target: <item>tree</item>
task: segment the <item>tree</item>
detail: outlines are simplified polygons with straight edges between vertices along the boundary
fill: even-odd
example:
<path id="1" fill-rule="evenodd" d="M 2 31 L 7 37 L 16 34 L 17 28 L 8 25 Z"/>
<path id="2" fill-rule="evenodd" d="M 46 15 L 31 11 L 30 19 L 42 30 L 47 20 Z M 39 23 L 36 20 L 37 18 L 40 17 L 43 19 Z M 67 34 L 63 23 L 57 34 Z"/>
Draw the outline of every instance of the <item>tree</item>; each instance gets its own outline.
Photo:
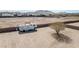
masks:
<path id="1" fill-rule="evenodd" d="M 51 28 L 55 30 L 58 36 L 60 36 L 60 31 L 65 29 L 65 24 L 62 22 L 55 22 L 56 23 L 52 23 L 50 26 Z"/>

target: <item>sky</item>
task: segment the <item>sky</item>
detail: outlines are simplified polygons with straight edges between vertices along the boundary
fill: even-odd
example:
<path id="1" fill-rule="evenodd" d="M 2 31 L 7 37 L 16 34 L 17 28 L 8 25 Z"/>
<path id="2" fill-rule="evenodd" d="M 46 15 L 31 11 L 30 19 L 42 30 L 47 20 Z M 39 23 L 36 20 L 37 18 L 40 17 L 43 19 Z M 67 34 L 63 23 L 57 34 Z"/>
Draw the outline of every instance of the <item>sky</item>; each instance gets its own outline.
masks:
<path id="1" fill-rule="evenodd" d="M 72 13 L 79 13 L 79 10 L 51 10 L 54 12 L 61 12 Z"/>
<path id="2" fill-rule="evenodd" d="M 71 12 L 67 10 L 72 10 L 72 12 L 78 12 L 79 12 L 78 9 L 79 11 L 79 0 L 0 0 L 0 10 L 31 10 L 29 11 L 38 10 L 55 10 L 57 12 L 65 10 L 65 11 L 69 12 Z M 75 11 L 73 11 L 73 10 L 74 10 Z"/>

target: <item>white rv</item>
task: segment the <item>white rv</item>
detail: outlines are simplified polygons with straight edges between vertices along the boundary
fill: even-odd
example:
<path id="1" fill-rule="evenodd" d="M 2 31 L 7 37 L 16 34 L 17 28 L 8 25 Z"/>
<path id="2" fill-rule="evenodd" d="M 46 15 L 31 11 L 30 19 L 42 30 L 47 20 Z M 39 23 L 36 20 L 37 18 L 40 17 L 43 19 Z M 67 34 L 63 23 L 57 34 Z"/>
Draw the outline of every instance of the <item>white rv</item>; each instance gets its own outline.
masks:
<path id="1" fill-rule="evenodd" d="M 17 26 L 16 30 L 22 32 L 33 31 L 35 31 L 37 27 L 37 25 L 33 23 L 29 23 L 31 24 L 22 24 Z"/>

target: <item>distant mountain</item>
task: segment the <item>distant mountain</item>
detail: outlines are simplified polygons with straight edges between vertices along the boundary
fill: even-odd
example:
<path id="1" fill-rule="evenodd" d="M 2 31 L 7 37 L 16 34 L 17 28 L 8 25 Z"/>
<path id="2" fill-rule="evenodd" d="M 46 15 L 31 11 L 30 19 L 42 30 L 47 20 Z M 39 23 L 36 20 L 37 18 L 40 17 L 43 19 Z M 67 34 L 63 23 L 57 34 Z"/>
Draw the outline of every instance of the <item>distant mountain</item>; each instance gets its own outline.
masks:
<path id="1" fill-rule="evenodd" d="M 54 11 L 44 10 L 38 10 L 34 11 L 29 11 L 31 12 L 27 11 L 28 12 L 24 11 L 0 11 L 0 15 L 1 17 L 4 16 L 8 16 L 21 17 L 21 16 L 24 17 L 22 16 L 27 17 L 32 16 L 36 17 L 34 16 L 39 17 L 44 17 L 48 16 L 49 18 L 49 16 L 54 17 L 62 16 L 63 17 L 73 15 L 74 16 L 75 15 L 79 16 L 79 13 L 68 13 L 63 11 L 61 12 L 54 12 L 56 11 L 52 12 Z"/>
<path id="2" fill-rule="evenodd" d="M 45 10 L 37 10 L 39 11 L 35 11 L 35 13 L 40 14 L 55 14 L 51 11 Z"/>
<path id="3" fill-rule="evenodd" d="M 34 15 L 44 15 L 49 16 L 51 14 L 52 15 L 56 14 L 54 12 L 46 10 L 38 10 L 34 12 L 27 12 L 28 15 L 31 15 L 29 14 Z"/>

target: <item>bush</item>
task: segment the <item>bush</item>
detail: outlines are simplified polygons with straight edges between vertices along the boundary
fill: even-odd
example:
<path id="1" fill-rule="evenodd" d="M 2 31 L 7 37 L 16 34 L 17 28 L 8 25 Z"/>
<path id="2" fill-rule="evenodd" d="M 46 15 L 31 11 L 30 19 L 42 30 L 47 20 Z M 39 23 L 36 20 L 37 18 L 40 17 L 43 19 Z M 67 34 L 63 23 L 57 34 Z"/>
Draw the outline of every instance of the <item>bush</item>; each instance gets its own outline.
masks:
<path id="1" fill-rule="evenodd" d="M 58 36 L 60 35 L 60 33 L 59 35 L 60 31 L 65 29 L 65 24 L 62 22 L 54 22 L 56 23 L 52 23 L 50 26 L 51 28 L 55 30 Z"/>

